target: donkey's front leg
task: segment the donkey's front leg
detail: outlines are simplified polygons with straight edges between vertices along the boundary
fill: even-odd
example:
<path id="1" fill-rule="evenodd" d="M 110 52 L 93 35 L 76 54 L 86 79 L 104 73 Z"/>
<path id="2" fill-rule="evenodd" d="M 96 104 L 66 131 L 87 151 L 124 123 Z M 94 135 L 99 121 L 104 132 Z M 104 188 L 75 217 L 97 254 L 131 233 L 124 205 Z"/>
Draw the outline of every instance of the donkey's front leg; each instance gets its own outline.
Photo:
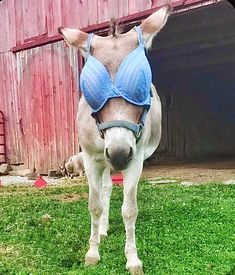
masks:
<path id="1" fill-rule="evenodd" d="M 102 178 L 102 194 L 103 210 L 100 221 L 99 230 L 99 234 L 101 238 L 105 237 L 107 236 L 107 232 L 109 228 L 109 211 L 110 199 L 112 191 L 112 181 L 109 168 L 105 168 Z"/>
<path id="2" fill-rule="evenodd" d="M 101 191 L 102 179 L 103 167 L 100 162 L 98 162 L 92 157 L 84 153 L 83 159 L 84 157 L 84 163 L 86 174 L 88 179 L 89 187 L 89 202 L 88 206 L 91 218 L 91 232 L 89 242 L 90 246 L 88 251 L 85 256 L 85 263 L 88 265 L 95 265 L 100 260 L 99 251 L 100 238 L 99 235 L 99 227 L 100 219 L 102 211 L 102 189 Z"/>
<path id="3" fill-rule="evenodd" d="M 122 214 L 125 225 L 126 234 L 125 255 L 127 259 L 126 267 L 130 273 L 136 275 L 143 274 L 142 263 L 139 259 L 137 254 L 137 250 L 135 240 L 135 225 L 137 217 L 138 212 L 137 201 L 137 187 L 138 183 L 142 170 L 143 166 L 143 162 L 139 159 L 138 161 L 134 160 L 131 165 L 124 173 L 124 199 L 122 207 Z"/>

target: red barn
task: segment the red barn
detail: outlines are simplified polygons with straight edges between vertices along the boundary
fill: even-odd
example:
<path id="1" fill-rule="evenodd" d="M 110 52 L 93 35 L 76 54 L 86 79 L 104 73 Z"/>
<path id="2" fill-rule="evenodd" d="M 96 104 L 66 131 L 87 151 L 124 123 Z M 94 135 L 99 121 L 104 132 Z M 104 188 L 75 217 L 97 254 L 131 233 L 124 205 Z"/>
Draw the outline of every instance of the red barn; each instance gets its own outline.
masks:
<path id="1" fill-rule="evenodd" d="M 24 163 L 27 168 L 35 167 L 40 173 L 56 167 L 56 161 L 60 162 L 78 150 L 75 119 L 79 93 L 78 80 L 82 62 L 81 57 L 77 51 L 66 47 L 57 31 L 58 26 L 81 28 L 86 31 L 105 32 L 108 27 L 108 22 L 111 16 L 118 18 L 127 27 L 137 23 L 165 3 L 159 0 L 33 0 L 0 0 L 0 29 L 2 36 L 0 43 L 0 110 L 4 115 L 5 128 L 0 126 L 0 162 L 5 161 L 4 145 L 6 142 L 6 155 L 8 162 L 16 164 Z M 235 14 L 232 6 L 225 1 L 181 0 L 173 0 L 174 13 L 170 19 L 168 25 L 156 40 L 150 55 L 154 78 L 163 102 L 163 135 L 157 156 L 164 158 L 183 159 L 214 157 L 235 157 L 234 101 L 235 85 L 234 77 L 235 67 Z"/>

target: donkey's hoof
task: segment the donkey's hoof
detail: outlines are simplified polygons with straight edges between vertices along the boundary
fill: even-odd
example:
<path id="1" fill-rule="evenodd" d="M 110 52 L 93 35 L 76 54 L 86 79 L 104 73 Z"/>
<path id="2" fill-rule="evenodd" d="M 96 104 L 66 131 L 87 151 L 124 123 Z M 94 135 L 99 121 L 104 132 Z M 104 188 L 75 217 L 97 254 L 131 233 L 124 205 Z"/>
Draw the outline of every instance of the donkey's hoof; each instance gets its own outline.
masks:
<path id="1" fill-rule="evenodd" d="M 97 265 L 97 264 L 99 261 L 99 259 L 92 257 L 90 257 L 86 256 L 85 259 L 85 265 L 89 266 L 93 265 Z"/>
<path id="2" fill-rule="evenodd" d="M 95 265 L 99 262 L 100 258 L 99 254 L 95 253 L 90 253 L 89 250 L 85 256 L 85 265 Z"/>
<path id="3" fill-rule="evenodd" d="M 99 259 L 90 257 L 86 257 L 85 260 L 85 265 L 97 265 L 99 261 Z"/>
<path id="4" fill-rule="evenodd" d="M 144 275 L 144 273 L 142 267 L 132 267 L 128 268 L 128 270 L 129 271 L 131 275 Z"/>
<path id="5" fill-rule="evenodd" d="M 142 263 L 138 258 L 127 262 L 126 267 L 128 271 L 129 271 L 131 275 L 142 275 L 144 274 L 143 269 Z"/>

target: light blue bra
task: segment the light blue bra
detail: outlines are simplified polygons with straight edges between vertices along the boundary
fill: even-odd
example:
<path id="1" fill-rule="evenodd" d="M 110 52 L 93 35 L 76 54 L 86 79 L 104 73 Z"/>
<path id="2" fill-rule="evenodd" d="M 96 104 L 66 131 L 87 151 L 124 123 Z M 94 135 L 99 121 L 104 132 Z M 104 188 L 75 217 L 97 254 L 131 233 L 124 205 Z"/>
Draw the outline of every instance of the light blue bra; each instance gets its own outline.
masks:
<path id="1" fill-rule="evenodd" d="M 124 127 L 133 132 L 137 142 L 140 140 L 142 131 L 144 127 L 144 125 L 151 102 L 151 87 L 152 75 L 150 66 L 146 56 L 142 39 L 142 32 L 140 26 L 134 28 L 138 35 L 139 46 L 130 52 L 127 56 L 121 63 L 118 69 L 114 82 L 112 80 L 108 71 L 101 62 L 90 54 L 90 49 L 94 35 L 92 32 L 88 37 L 86 62 L 82 70 L 80 77 L 80 86 L 83 94 L 87 102 L 90 106 L 92 110 L 92 115 L 96 120 L 97 126 L 102 138 L 104 137 L 104 130 L 114 127 Z M 96 113 L 101 110 L 107 101 L 112 98 L 115 98 L 120 97 L 135 105 L 144 107 L 144 111 L 143 111 L 138 124 L 131 123 L 125 120 L 117 120 L 100 123 L 97 119 Z"/>
<path id="2" fill-rule="evenodd" d="M 130 52 L 127 56 L 121 63 L 118 69 L 114 82 L 112 80 L 109 73 L 103 64 L 89 53 L 94 35 L 92 32 L 88 37 L 87 50 L 87 57 L 86 62 L 81 72 L 80 79 L 80 86 L 83 94 L 87 102 L 90 106 L 93 114 L 94 114 L 101 110 L 107 101 L 112 98 L 120 97 L 135 105 L 144 107 L 148 110 L 151 103 L 151 94 L 150 92 L 152 79 L 152 75 L 150 66 L 146 56 L 142 39 L 142 32 L 140 26 L 134 28 L 138 35 L 139 46 Z"/>

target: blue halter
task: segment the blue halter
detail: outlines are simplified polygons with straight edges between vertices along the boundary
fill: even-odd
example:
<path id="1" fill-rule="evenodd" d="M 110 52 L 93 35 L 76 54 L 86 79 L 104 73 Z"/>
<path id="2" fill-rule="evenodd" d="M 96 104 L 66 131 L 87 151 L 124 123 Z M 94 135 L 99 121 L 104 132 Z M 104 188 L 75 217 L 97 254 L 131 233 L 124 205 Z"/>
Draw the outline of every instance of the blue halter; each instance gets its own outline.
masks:
<path id="1" fill-rule="evenodd" d="M 124 127 L 130 130 L 135 134 L 136 138 L 139 138 L 142 130 L 143 129 L 146 116 L 151 103 L 151 89 L 152 75 L 150 66 L 146 56 L 142 39 L 142 32 L 140 26 L 134 28 L 138 35 L 139 46 L 130 52 L 127 56 L 121 63 L 119 67 L 114 81 L 113 82 L 108 71 L 101 62 L 90 54 L 90 49 L 94 35 L 92 32 L 88 37 L 86 62 L 82 70 L 80 77 L 80 86 L 83 94 L 87 102 L 91 107 L 93 116 L 100 111 L 109 99 L 120 97 L 126 100 L 126 101 L 135 105 L 144 107 L 144 111 L 140 119 L 140 123 L 136 125 L 125 121 L 114 121 L 98 124 L 98 129 L 102 131 L 108 128 L 115 127 Z"/>

